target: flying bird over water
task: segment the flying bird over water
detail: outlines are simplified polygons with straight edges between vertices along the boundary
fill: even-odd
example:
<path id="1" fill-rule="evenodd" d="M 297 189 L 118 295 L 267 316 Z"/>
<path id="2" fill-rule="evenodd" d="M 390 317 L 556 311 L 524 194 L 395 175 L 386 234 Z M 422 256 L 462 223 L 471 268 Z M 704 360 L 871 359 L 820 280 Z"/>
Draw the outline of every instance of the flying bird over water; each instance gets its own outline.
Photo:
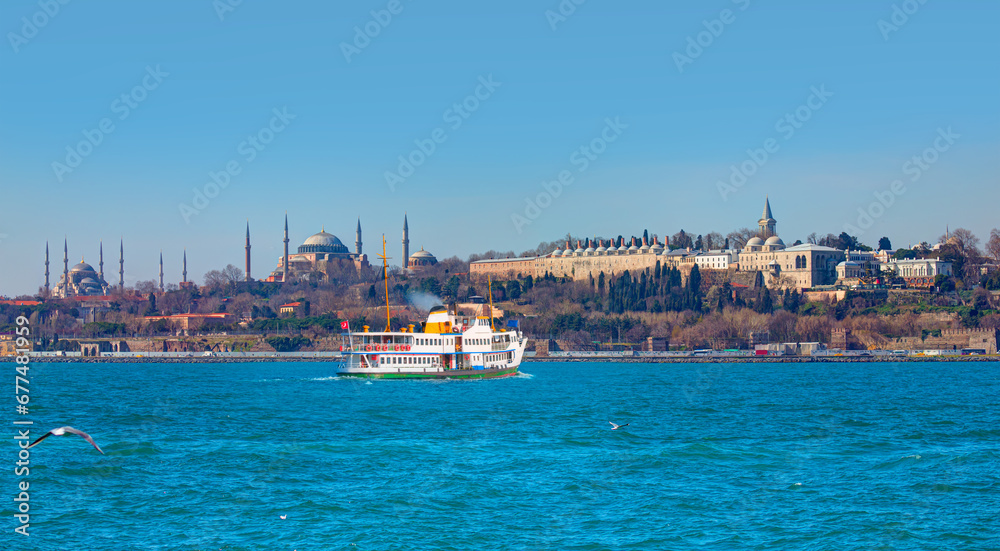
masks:
<path id="1" fill-rule="evenodd" d="M 82 437 L 92 445 L 102 454 L 104 453 L 95 442 L 89 434 L 69 426 L 56 428 L 51 430 L 28 446 L 27 449 L 34 447 L 46 438 L 52 435 L 61 436 L 69 433 L 78 435 Z"/>
<path id="2" fill-rule="evenodd" d="M 609 422 L 612 426 L 612 430 L 616 430 L 623 427 L 629 426 L 629 423 L 627 423 L 623 425 L 618 425 L 613 422 L 609 421 Z"/>

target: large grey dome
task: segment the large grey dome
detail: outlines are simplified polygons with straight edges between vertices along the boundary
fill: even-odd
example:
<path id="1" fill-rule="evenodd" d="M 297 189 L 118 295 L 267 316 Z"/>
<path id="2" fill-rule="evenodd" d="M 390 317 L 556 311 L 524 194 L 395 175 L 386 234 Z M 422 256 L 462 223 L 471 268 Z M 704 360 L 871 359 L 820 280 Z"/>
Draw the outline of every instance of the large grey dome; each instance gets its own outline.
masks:
<path id="1" fill-rule="evenodd" d="M 307 238 L 298 249 L 298 253 L 349 253 L 348 249 L 335 235 L 328 233 L 324 230 Z"/>
<path id="2" fill-rule="evenodd" d="M 91 272 L 96 273 L 92 266 L 82 261 L 74 266 L 69 270 L 72 272 Z"/>

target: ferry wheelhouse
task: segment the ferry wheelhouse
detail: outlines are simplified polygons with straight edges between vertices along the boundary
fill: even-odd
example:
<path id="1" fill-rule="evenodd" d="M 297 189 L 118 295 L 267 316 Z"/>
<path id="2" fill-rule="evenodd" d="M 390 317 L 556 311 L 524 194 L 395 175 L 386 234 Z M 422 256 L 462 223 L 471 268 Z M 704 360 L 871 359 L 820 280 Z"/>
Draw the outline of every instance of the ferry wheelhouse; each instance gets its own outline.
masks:
<path id="1" fill-rule="evenodd" d="M 495 329 L 490 316 L 460 316 L 442 305 L 431 309 L 426 322 L 418 332 L 412 324 L 398 331 L 371 332 L 367 325 L 362 332 L 347 332 L 342 335 L 342 345 L 345 361 L 338 375 L 371 378 L 495 378 L 515 375 L 523 358 L 525 343 L 522 333 L 515 327 L 500 331 Z"/>

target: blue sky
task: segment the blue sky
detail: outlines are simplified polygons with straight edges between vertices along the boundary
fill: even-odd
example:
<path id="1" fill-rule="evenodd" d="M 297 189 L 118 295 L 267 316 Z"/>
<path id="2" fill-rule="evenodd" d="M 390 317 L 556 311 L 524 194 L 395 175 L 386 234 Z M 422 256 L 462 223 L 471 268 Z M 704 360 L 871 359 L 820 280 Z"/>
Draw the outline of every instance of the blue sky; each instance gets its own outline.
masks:
<path id="1" fill-rule="evenodd" d="M 44 0 L 0 3 L 0 179 L 3 197 L 0 221 L 0 294 L 33 293 L 42 283 L 44 242 L 53 247 L 53 272 L 60 273 L 62 238 L 69 235 L 71 260 L 96 261 L 99 239 L 109 245 L 105 263 L 116 264 L 118 238 L 126 239 L 126 282 L 156 278 L 158 253 L 163 249 L 168 281 L 178 281 L 184 247 L 193 278 L 230 263 L 242 266 L 244 225 L 249 218 L 254 241 L 254 277 L 266 277 L 280 255 L 283 214 L 288 210 L 293 247 L 323 226 L 353 248 L 355 220 L 361 218 L 367 252 L 372 254 L 383 232 L 398 263 L 402 213 L 409 212 L 411 251 L 423 247 L 441 257 L 486 251 L 527 249 L 565 235 L 658 234 L 724 232 L 754 224 L 769 194 L 780 234 L 787 242 L 859 225 L 859 207 L 875 214 L 859 237 L 870 245 L 886 234 L 896 246 L 937 238 L 947 225 L 967 227 L 985 239 L 997 222 L 1000 98 L 1000 4 L 968 1 L 847 1 L 820 3 L 742 0 L 656 2 L 588 0 L 559 18 L 560 1 L 475 3 L 454 1 L 243 2 L 230 11 L 218 12 L 229 0 L 182 0 L 152 4 L 119 1 L 69 2 L 49 17 Z M 772 139 L 773 150 L 741 187 L 719 192 L 721 182 Z M 401 182 L 386 183 L 404 158 L 436 138 L 433 152 Z M 566 170 L 573 182 L 537 211 L 525 206 Z M 194 190 L 212 192 L 210 175 L 228 167 L 236 169 L 217 196 L 197 205 Z M 579 148 L 595 142 L 599 150 L 583 167 Z M 871 210 L 877 192 L 892 199 L 890 207 Z M 783 117 L 805 116 L 790 135 Z M 378 36 L 354 42 L 366 25 Z M 470 106 L 457 125 L 455 103 Z M 902 194 L 891 194 L 894 179 L 904 183 Z M 78 146 L 88 133 L 97 146 Z M 925 156 L 915 173 L 913 155 Z M 815 89 L 829 97 L 809 100 Z M 250 135 L 268 142 L 250 146 Z"/>

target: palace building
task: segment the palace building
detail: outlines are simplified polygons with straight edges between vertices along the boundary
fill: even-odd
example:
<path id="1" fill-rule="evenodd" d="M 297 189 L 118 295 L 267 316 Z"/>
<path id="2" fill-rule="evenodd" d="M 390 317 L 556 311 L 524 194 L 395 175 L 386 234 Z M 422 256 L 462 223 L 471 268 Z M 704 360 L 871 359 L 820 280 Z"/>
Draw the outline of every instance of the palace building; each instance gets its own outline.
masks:
<path id="1" fill-rule="evenodd" d="M 742 250 L 711 251 L 707 252 L 665 248 L 654 236 L 651 244 L 645 239 L 593 240 L 577 241 L 575 248 L 567 241 L 564 249 L 557 249 L 545 256 L 483 260 L 470 263 L 470 274 L 474 276 L 504 278 L 532 276 L 540 277 L 548 273 L 558 277 L 567 277 L 577 280 L 597 278 L 601 272 L 608 276 L 654 268 L 656 264 L 679 268 L 685 276 L 697 264 L 700 270 L 737 271 L 755 271 L 763 273 L 765 285 L 778 289 L 805 288 L 834 283 L 837 278 L 836 265 L 844 259 L 844 251 L 808 243 L 787 248 L 776 232 L 777 220 L 773 217 L 767 197 L 756 237 L 750 238 Z"/>
<path id="2" fill-rule="evenodd" d="M 776 221 L 773 217 L 768 199 L 766 199 L 762 218 L 758 221 L 759 235 L 749 239 L 739 256 L 739 271 L 760 271 L 764 276 L 765 284 L 769 287 L 781 289 L 801 289 L 810 288 L 820 285 L 833 285 L 837 279 L 837 265 L 846 258 L 844 251 L 814 244 L 802 244 L 787 248 L 776 232 Z"/>

